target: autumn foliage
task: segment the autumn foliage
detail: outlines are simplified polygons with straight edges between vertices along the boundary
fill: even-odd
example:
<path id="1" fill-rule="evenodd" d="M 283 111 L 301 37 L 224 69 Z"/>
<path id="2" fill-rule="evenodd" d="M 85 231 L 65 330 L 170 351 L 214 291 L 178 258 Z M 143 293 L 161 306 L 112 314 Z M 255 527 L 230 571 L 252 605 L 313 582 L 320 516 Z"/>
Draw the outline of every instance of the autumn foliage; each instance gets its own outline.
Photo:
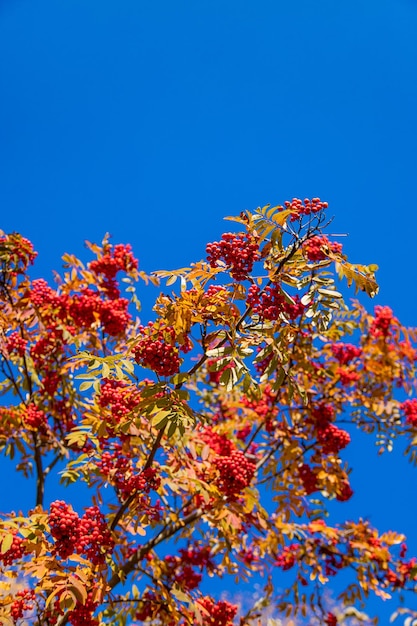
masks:
<path id="1" fill-rule="evenodd" d="M 331 526 L 326 515 L 329 500 L 342 504 L 354 495 L 350 482 L 349 443 L 359 428 L 376 439 L 382 453 L 398 436 L 408 440 L 408 452 L 414 461 L 417 423 L 417 399 L 413 398 L 417 356 L 415 331 L 404 328 L 389 307 L 376 306 L 371 314 L 355 299 L 346 305 L 336 281 L 372 297 L 377 293 L 376 266 L 353 265 L 344 254 L 341 243 L 325 233 L 327 204 L 316 198 L 260 208 L 231 219 L 238 229 L 207 245 L 206 259 L 176 271 L 142 272 L 130 246 L 111 243 L 107 236 L 101 245 L 86 243 L 93 258 L 86 264 L 66 253 L 63 273 L 50 282 L 30 277 L 36 254 L 31 243 L 21 235 L 0 233 L 0 347 L 1 369 L 0 448 L 17 472 L 36 482 L 33 504 L 23 502 L 20 512 L 2 512 L 0 522 L 0 621 L 3 626 L 30 624 L 38 626 L 125 624 L 244 626 L 263 624 L 265 614 L 311 624 L 350 624 L 351 616 L 366 622 L 364 611 L 370 593 L 386 598 L 415 586 L 417 562 L 408 555 L 404 537 L 393 531 L 378 532 L 365 518 Z M 255 580 L 263 591 L 243 603 L 214 593 L 230 575 L 238 581 Z M 137 317 L 139 302 L 136 292 L 150 284 L 164 287 L 154 304 L 152 321 L 141 323 Z M 52 474 L 59 474 L 63 490 L 53 502 L 45 501 L 45 485 Z M 339 575 L 343 589 L 336 604 L 328 605 L 325 591 Z M 84 485 L 74 503 L 74 484 Z"/>

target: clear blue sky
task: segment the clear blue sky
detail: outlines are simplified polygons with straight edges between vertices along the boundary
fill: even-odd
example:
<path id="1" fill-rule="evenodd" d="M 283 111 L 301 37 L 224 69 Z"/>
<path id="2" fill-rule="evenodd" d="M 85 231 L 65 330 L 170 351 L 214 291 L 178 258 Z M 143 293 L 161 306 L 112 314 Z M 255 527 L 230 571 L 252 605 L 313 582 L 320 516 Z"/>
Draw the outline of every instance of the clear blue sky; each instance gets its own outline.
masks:
<path id="1" fill-rule="evenodd" d="M 0 0 L 0 229 L 18 231 L 33 240 L 40 253 L 35 274 L 49 277 L 65 251 L 84 255 L 83 239 L 100 240 L 108 230 L 117 242 L 131 242 L 145 270 L 182 266 L 203 256 L 206 241 L 217 239 L 231 224 L 222 223 L 222 216 L 296 197 L 319 196 L 330 203 L 334 233 L 350 233 L 343 245 L 353 261 L 379 264 L 381 291 L 376 302 L 390 305 L 405 324 L 417 325 L 415 242 L 417 227 L 416 184 L 417 150 L 417 0 L 237 0 L 220 2 L 213 0 Z M 358 468 L 351 477 L 356 494 L 352 502 L 340 507 L 340 517 L 366 515 L 384 530 L 391 527 L 406 531 L 417 554 L 417 491 L 415 478 L 399 454 L 381 459 L 361 441 L 349 450 Z"/>

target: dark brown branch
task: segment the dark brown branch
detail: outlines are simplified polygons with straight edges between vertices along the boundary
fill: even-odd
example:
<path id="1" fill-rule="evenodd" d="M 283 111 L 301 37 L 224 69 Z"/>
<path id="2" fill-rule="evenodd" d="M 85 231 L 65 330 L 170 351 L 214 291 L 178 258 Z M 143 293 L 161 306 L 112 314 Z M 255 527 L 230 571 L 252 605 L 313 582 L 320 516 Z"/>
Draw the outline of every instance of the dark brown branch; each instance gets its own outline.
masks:
<path id="1" fill-rule="evenodd" d="M 37 475 L 36 482 L 36 505 L 43 505 L 44 493 L 45 482 L 45 478 L 46 474 L 44 473 L 42 461 L 41 446 L 40 447 L 38 436 L 36 432 L 33 433 L 34 453 L 34 457 Z"/>

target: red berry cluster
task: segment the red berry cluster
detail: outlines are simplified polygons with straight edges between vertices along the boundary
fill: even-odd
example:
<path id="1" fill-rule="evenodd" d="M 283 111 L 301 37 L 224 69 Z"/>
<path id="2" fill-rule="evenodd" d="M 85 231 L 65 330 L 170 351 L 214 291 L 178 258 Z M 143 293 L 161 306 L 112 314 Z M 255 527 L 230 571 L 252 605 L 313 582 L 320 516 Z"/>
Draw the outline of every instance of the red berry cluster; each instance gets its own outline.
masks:
<path id="1" fill-rule="evenodd" d="M 333 424 L 329 424 L 324 428 L 320 428 L 317 433 L 317 438 L 318 442 L 322 447 L 323 454 L 336 454 L 350 443 L 351 438 L 348 432 L 339 428 Z"/>
<path id="2" fill-rule="evenodd" d="M 410 399 L 412 400 L 407 400 L 400 405 L 400 407 L 404 412 L 406 419 L 406 423 L 413 427 L 417 427 L 417 399 Z"/>
<path id="3" fill-rule="evenodd" d="M 98 400 L 98 404 L 102 409 L 106 408 L 110 409 L 112 420 L 115 423 L 119 423 L 122 418 L 132 412 L 140 400 L 140 394 L 136 387 L 129 386 L 125 381 L 113 379 L 104 378 L 101 382 L 100 394 Z"/>
<path id="4" fill-rule="evenodd" d="M 338 362 L 342 365 L 347 365 L 351 363 L 351 361 L 358 357 L 360 357 L 362 353 L 362 349 L 352 344 L 336 343 L 331 344 L 331 350 L 334 356 Z"/>
<path id="5" fill-rule="evenodd" d="M 39 409 L 35 404 L 31 403 L 26 408 L 26 413 L 24 419 L 25 425 L 32 429 L 39 430 L 44 430 L 47 425 L 47 417 L 43 410 Z"/>
<path id="6" fill-rule="evenodd" d="M 248 289 L 247 302 L 252 309 L 254 313 L 258 314 L 261 319 L 272 320 L 277 320 L 282 315 L 292 320 L 297 318 L 305 309 L 298 296 L 293 297 L 293 303 L 288 301 L 284 296 L 281 289 L 278 284 L 267 285 L 262 292 L 258 286 L 254 284 Z"/>
<path id="7" fill-rule="evenodd" d="M 208 300 L 220 298 L 223 299 L 227 299 L 230 297 L 230 293 L 226 287 L 222 285 L 210 285 L 204 295 L 204 298 Z"/>
<path id="8" fill-rule="evenodd" d="M 246 279 L 252 270 L 254 262 L 259 259 L 259 247 L 255 239 L 247 233 L 240 233 L 236 234 L 230 233 L 224 233 L 220 242 L 215 242 L 207 244 L 206 250 L 207 254 L 207 259 L 211 267 L 218 267 L 218 262 L 223 261 L 230 270 L 231 277 L 238 281 L 242 281 Z"/>
<path id="9" fill-rule="evenodd" d="M 250 484 L 256 470 L 255 464 L 248 460 L 244 453 L 238 449 L 234 449 L 228 456 L 217 456 L 214 461 L 215 466 L 219 472 L 219 477 L 216 479 L 216 483 L 221 492 L 230 497 L 237 495 L 246 487 Z"/>
<path id="10" fill-rule="evenodd" d="M 335 415 L 335 410 L 333 406 L 322 402 L 311 411 L 311 416 L 308 421 L 313 424 L 317 434 L 317 441 L 322 447 L 323 454 L 336 454 L 342 449 L 348 445 L 350 441 L 350 434 L 331 423 L 334 419 Z"/>
<path id="11" fill-rule="evenodd" d="M 18 332 L 14 332 L 7 338 L 6 347 L 7 351 L 11 354 L 15 354 L 21 357 L 25 355 L 26 348 L 27 344 L 27 340 L 22 337 Z"/>
<path id="12" fill-rule="evenodd" d="M 398 320 L 394 317 L 393 312 L 391 308 L 387 306 L 382 306 L 376 305 L 374 311 L 375 316 L 370 327 L 369 332 L 371 336 L 375 338 L 382 337 L 387 337 L 391 335 L 391 329 L 393 324 L 398 324 Z"/>
<path id="13" fill-rule="evenodd" d="M 352 497 L 353 493 L 353 491 L 347 479 L 345 479 L 338 485 L 337 490 L 336 499 L 341 502 L 347 501 L 348 500 Z"/>
<path id="14" fill-rule="evenodd" d="M 79 526 L 80 520 L 78 514 L 74 511 L 70 505 L 63 501 L 56 501 L 51 503 L 49 518 L 49 523 L 52 535 L 55 541 L 55 551 L 61 558 L 65 559 L 77 551 L 77 544 L 80 538 L 79 531 Z"/>
<path id="15" fill-rule="evenodd" d="M 247 437 L 248 437 L 252 430 L 252 426 L 250 424 L 246 424 L 246 425 L 236 431 L 236 438 L 241 441 L 245 441 Z"/>
<path id="16" fill-rule="evenodd" d="M 119 299 L 103 301 L 102 300 L 100 308 L 100 320 L 104 332 L 113 337 L 124 333 L 131 319 L 128 309 L 129 301 L 124 298 L 117 298 Z"/>
<path id="17" fill-rule="evenodd" d="M 52 304 L 52 305 L 56 306 L 60 304 L 60 300 L 56 293 L 48 284 L 44 279 L 35 279 L 32 283 L 30 294 L 31 301 L 34 306 L 39 307 Z"/>
<path id="18" fill-rule="evenodd" d="M 333 553 L 329 553 L 326 545 L 326 548 L 322 551 L 322 555 L 324 563 L 324 572 L 326 576 L 335 576 L 341 568 L 342 569 L 345 565 L 344 560 L 342 555 L 337 555 Z"/>
<path id="19" fill-rule="evenodd" d="M 280 553 L 275 560 L 275 564 L 280 567 L 285 571 L 290 569 L 294 566 L 296 559 L 297 553 L 300 546 L 297 542 L 288 546 L 284 547 Z"/>
<path id="20" fill-rule="evenodd" d="M 9 255 L 9 262 L 11 265 L 11 271 L 15 274 L 22 273 L 26 270 L 28 266 L 33 264 L 37 254 L 34 250 L 31 242 L 27 239 L 16 233 L 11 233 L 13 234 L 0 236 L 0 246 L 5 247 Z"/>
<path id="21" fill-rule="evenodd" d="M 81 553 L 87 557 L 95 566 L 104 562 L 106 553 L 111 553 L 114 547 L 114 540 L 103 516 L 98 507 L 92 506 L 86 509 L 79 523 L 79 538 L 77 544 L 77 552 Z"/>
<path id="22" fill-rule="evenodd" d="M 345 386 L 351 385 L 358 381 L 362 376 L 356 371 L 348 368 L 338 367 L 335 372 L 339 379 L 342 385 Z"/>
<path id="23" fill-rule="evenodd" d="M 214 564 L 212 558 L 211 550 L 210 546 L 206 545 L 199 545 L 198 542 L 190 545 L 186 548 L 181 548 L 179 551 L 182 561 L 186 563 L 193 566 L 199 567 L 201 570 L 206 569 L 211 572 L 214 568 Z"/>
<path id="24" fill-rule="evenodd" d="M 319 489 L 317 477 L 314 472 L 308 464 L 303 464 L 299 469 L 299 475 L 303 484 L 306 495 L 309 495 L 315 492 Z"/>
<path id="25" fill-rule="evenodd" d="M 335 414 L 335 410 L 333 406 L 329 404 L 323 403 L 319 403 L 311 412 L 311 419 L 317 429 L 326 428 L 329 423 L 334 420 Z"/>
<path id="26" fill-rule="evenodd" d="M 89 263 L 89 269 L 97 275 L 102 274 L 108 279 L 113 279 L 119 271 L 124 271 L 126 272 L 138 269 L 138 260 L 133 256 L 130 244 L 118 244 L 114 246 L 108 245 L 105 253 L 102 257 Z"/>
<path id="27" fill-rule="evenodd" d="M 261 398 L 250 400 L 247 396 L 243 396 L 242 401 L 245 406 L 255 412 L 259 417 L 265 421 L 265 427 L 268 433 L 273 431 L 273 423 L 278 413 L 278 409 L 276 405 L 277 396 L 268 383 L 263 390 Z"/>
<path id="28" fill-rule="evenodd" d="M 196 602 L 205 610 L 202 611 L 203 623 L 209 626 L 233 626 L 233 621 L 237 613 L 237 606 L 225 601 L 214 602 L 212 598 L 208 596 L 204 596 Z"/>
<path id="29" fill-rule="evenodd" d="M 97 292 L 90 289 L 84 289 L 81 294 L 74 295 L 69 306 L 69 314 L 77 328 L 88 329 L 99 323 L 102 325 L 104 332 L 112 336 L 116 336 L 124 332 L 130 321 L 131 317 L 128 311 L 128 300 L 124 298 L 120 298 L 112 300 L 102 300 Z"/>
<path id="30" fill-rule="evenodd" d="M 34 361 L 36 366 L 43 370 L 44 369 L 45 361 L 52 361 L 57 349 L 61 346 L 61 332 L 51 329 L 35 343 L 30 347 L 30 355 Z"/>
<path id="31" fill-rule="evenodd" d="M 207 427 L 202 430 L 201 437 L 202 441 L 208 444 L 213 451 L 217 454 L 222 456 L 226 456 L 230 455 L 235 448 L 234 444 L 224 435 L 216 432 L 210 427 Z"/>
<path id="32" fill-rule="evenodd" d="M 175 583 L 183 589 L 192 590 L 197 588 L 202 579 L 202 574 L 194 570 L 191 564 L 185 562 L 177 556 L 168 555 L 164 557 L 164 564 L 166 569 L 164 573 L 168 580 L 168 584 L 171 585 Z"/>
<path id="33" fill-rule="evenodd" d="M 25 589 L 17 592 L 16 595 L 16 599 L 12 603 L 10 609 L 10 614 L 13 620 L 16 621 L 19 619 L 23 618 L 23 613 L 27 611 L 32 611 L 34 608 L 34 602 L 36 597 L 34 591 L 29 589 Z"/>
<path id="34" fill-rule="evenodd" d="M 96 565 L 104 562 L 106 552 L 111 552 L 115 544 L 103 516 L 96 506 L 87 508 L 81 520 L 71 506 L 63 501 L 56 501 L 51 504 L 49 518 L 51 534 L 55 540 L 55 552 L 64 560 L 74 553 L 83 554 Z"/>
<path id="35" fill-rule="evenodd" d="M 328 202 L 322 202 L 319 198 L 315 198 L 311 199 L 305 198 L 303 202 L 302 200 L 297 198 L 293 198 L 291 202 L 286 200 L 284 204 L 286 210 L 291 210 L 291 222 L 300 219 L 303 215 L 308 216 L 309 215 L 316 214 L 328 207 Z"/>
<path id="36" fill-rule="evenodd" d="M 21 559 L 24 553 L 23 545 L 23 539 L 17 535 L 17 531 L 14 530 L 12 543 L 10 547 L 6 552 L 2 553 L 0 551 L 0 560 L 5 566 L 9 566 L 13 565 L 14 561 Z"/>
<path id="37" fill-rule="evenodd" d="M 336 616 L 333 613 L 329 612 L 328 612 L 326 617 L 324 621 L 324 624 L 327 626 L 337 626 L 338 622 L 338 620 Z"/>
<path id="38" fill-rule="evenodd" d="M 317 236 L 310 237 L 303 245 L 303 250 L 308 260 L 313 262 L 325 260 L 328 256 L 329 252 L 336 254 L 342 254 L 342 244 L 335 242 L 330 242 L 326 236 Z"/>
<path id="39" fill-rule="evenodd" d="M 84 604 L 78 603 L 74 609 L 68 613 L 68 617 L 69 621 L 72 626 L 99 626 L 99 621 L 93 617 L 94 612 L 99 604 L 92 601 L 91 595 L 88 596 Z"/>
<path id="40" fill-rule="evenodd" d="M 174 329 L 170 327 L 154 331 L 152 322 L 150 322 L 146 328 L 142 326 L 140 327 L 141 337 L 133 352 L 136 362 L 143 367 L 151 369 L 159 376 L 171 376 L 179 371 L 180 365 L 180 361 L 178 348 L 174 345 L 176 337 Z"/>
<path id="41" fill-rule="evenodd" d="M 160 479 L 156 468 L 149 468 L 143 471 L 137 471 L 133 464 L 132 460 L 121 452 L 121 446 L 116 444 L 112 452 L 108 451 L 103 452 L 100 461 L 98 461 L 97 466 L 100 471 L 114 486 L 121 499 L 125 499 L 135 492 L 147 494 L 152 490 L 157 490 L 160 484 Z"/>

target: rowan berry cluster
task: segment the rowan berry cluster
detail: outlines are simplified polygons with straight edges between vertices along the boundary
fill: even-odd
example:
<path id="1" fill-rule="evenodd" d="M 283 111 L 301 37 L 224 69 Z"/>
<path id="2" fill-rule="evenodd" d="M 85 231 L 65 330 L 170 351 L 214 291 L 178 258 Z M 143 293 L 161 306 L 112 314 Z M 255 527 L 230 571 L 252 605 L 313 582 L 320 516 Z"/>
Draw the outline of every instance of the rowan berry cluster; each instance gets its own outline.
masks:
<path id="1" fill-rule="evenodd" d="M 357 371 L 350 369 L 342 367 L 338 367 L 335 372 L 339 379 L 342 385 L 345 386 L 351 385 L 360 380 L 361 376 Z"/>
<path id="2" fill-rule="evenodd" d="M 69 306 L 69 314 L 75 325 L 81 329 L 90 329 L 96 324 L 101 324 L 104 332 L 112 336 L 116 336 L 122 334 L 126 329 L 131 319 L 128 309 L 128 300 L 124 298 L 120 298 L 112 300 L 102 300 L 97 292 L 90 289 L 84 289 L 81 293 L 74 295 Z"/>
<path id="3" fill-rule="evenodd" d="M 47 332 L 35 343 L 30 348 L 30 355 L 34 361 L 36 367 L 43 370 L 45 369 L 45 361 L 52 363 L 54 356 L 56 353 L 57 349 L 61 348 L 62 344 L 62 332 L 53 328 L 48 328 Z"/>
<path id="4" fill-rule="evenodd" d="M 133 411 L 140 400 L 140 394 L 136 387 L 130 387 L 125 381 L 113 379 L 104 378 L 101 382 L 100 394 L 98 400 L 98 405 L 102 408 L 109 408 L 114 422 L 119 423 L 122 418 Z"/>
<path id="5" fill-rule="evenodd" d="M 313 198 L 311 199 L 305 198 L 303 202 L 302 200 L 297 198 L 293 198 L 292 201 L 285 201 L 284 205 L 286 210 L 291 210 L 291 221 L 299 220 L 302 216 L 306 216 L 316 214 L 328 207 L 328 202 L 323 202 L 318 198 Z"/>
<path id="6" fill-rule="evenodd" d="M 164 557 L 164 566 L 165 570 L 164 574 L 167 578 L 170 586 L 175 583 L 182 589 L 192 590 L 198 587 L 202 579 L 202 573 L 196 572 L 190 564 L 184 561 L 178 556 L 168 555 Z"/>
<path id="7" fill-rule="evenodd" d="M 369 334 L 374 338 L 383 337 L 387 337 L 391 335 L 391 329 L 394 324 L 398 324 L 398 320 L 394 317 L 392 309 L 390 307 L 377 305 L 374 310 L 374 318 L 372 322 L 369 330 Z"/>
<path id="8" fill-rule="evenodd" d="M 91 506 L 86 509 L 79 523 L 79 538 L 77 544 L 77 551 L 87 557 L 95 566 L 104 562 L 106 553 L 111 553 L 114 547 L 114 540 L 102 514 L 97 506 Z"/>
<path id="9" fill-rule="evenodd" d="M 37 256 L 37 252 L 34 251 L 32 243 L 27 239 L 16 233 L 11 233 L 13 234 L 0 236 L 0 247 L 6 249 L 8 253 L 8 261 L 12 267 L 10 269 L 13 274 L 18 274 L 22 273 L 27 269 L 29 265 L 33 265 L 34 261 Z"/>
<path id="10" fill-rule="evenodd" d="M 99 621 L 93 617 L 94 612 L 99 604 L 93 601 L 90 594 L 89 594 L 84 604 L 78 603 L 75 608 L 68 613 L 68 619 L 72 626 L 99 626 Z"/>
<path id="11" fill-rule="evenodd" d="M 237 613 L 237 606 L 225 601 L 220 601 L 216 603 L 214 601 L 210 596 L 205 596 L 198 600 L 197 604 L 201 606 L 205 611 L 202 611 L 203 623 L 209 626 L 233 626 L 233 621 Z"/>
<path id="12" fill-rule="evenodd" d="M 171 376 L 179 371 L 181 361 L 180 360 L 178 348 L 174 344 L 176 338 L 174 328 L 168 327 L 155 331 L 151 321 L 146 328 L 142 326 L 139 328 L 141 335 L 139 342 L 133 350 L 134 358 L 139 365 L 153 370 L 158 376 Z"/>
<path id="13" fill-rule="evenodd" d="M 306 495 L 309 495 L 315 492 L 319 489 L 317 476 L 308 464 L 304 463 L 298 470 Z"/>
<path id="14" fill-rule="evenodd" d="M 20 590 L 16 593 L 15 598 L 16 598 L 12 603 L 10 609 L 10 615 L 13 620 L 16 621 L 23 618 L 23 613 L 27 611 L 31 611 L 34 609 L 36 596 L 34 591 L 27 588 L 27 589 Z"/>
<path id="15" fill-rule="evenodd" d="M 117 336 L 124 332 L 131 319 L 128 309 L 128 300 L 124 298 L 102 299 L 98 292 L 88 288 L 83 289 L 70 297 L 66 294 L 59 294 L 49 286 L 44 279 L 33 280 L 30 294 L 30 298 L 33 305 L 41 309 L 43 321 L 48 323 L 52 331 L 57 320 L 65 322 L 69 331 L 75 333 L 77 329 L 89 329 L 101 324 L 104 332 L 111 336 Z"/>
<path id="16" fill-rule="evenodd" d="M 303 250 L 308 260 L 313 262 L 325 260 L 328 257 L 329 253 L 340 254 L 342 253 L 342 244 L 335 242 L 330 242 L 326 236 L 320 236 L 316 235 L 308 239 L 303 245 Z"/>
<path id="17" fill-rule="evenodd" d="M 105 562 L 105 554 L 111 552 L 114 546 L 114 542 L 103 516 L 98 508 L 94 506 L 87 508 L 82 518 L 64 501 L 55 501 L 51 505 L 48 519 L 51 533 L 55 541 L 54 551 L 64 560 L 74 553 L 83 554 L 95 565 Z"/>
<path id="18" fill-rule="evenodd" d="M 297 318 L 306 309 L 297 295 L 292 298 L 293 302 L 289 301 L 284 295 L 280 287 L 276 282 L 271 285 L 267 285 L 262 292 L 256 284 L 251 285 L 248 290 L 247 299 L 247 303 L 260 318 L 273 321 L 279 319 L 282 315 L 292 320 Z"/>
<path id="19" fill-rule="evenodd" d="M 135 492 L 147 494 L 152 490 L 157 490 L 160 484 L 160 479 L 157 468 L 148 468 L 144 471 L 136 470 L 131 459 L 122 453 L 120 444 L 115 444 L 112 452 L 108 451 L 104 451 L 100 460 L 96 463 L 99 470 L 115 488 L 122 501 Z"/>
<path id="20" fill-rule="evenodd" d="M 14 332 L 7 338 L 6 345 L 6 349 L 9 354 L 15 354 L 21 357 L 23 357 L 25 354 L 27 344 L 27 340 L 22 337 L 18 332 Z"/>
<path id="21" fill-rule="evenodd" d="M 31 403 L 26 408 L 26 412 L 24 417 L 24 421 L 26 426 L 35 430 L 44 430 L 47 425 L 47 416 L 44 411 L 38 408 L 35 404 Z"/>
<path id="22" fill-rule="evenodd" d="M 288 546 L 285 546 L 282 550 L 277 556 L 275 562 L 276 565 L 286 571 L 290 569 L 294 566 L 296 559 L 297 553 L 301 545 L 295 543 Z"/>
<path id="23" fill-rule="evenodd" d="M 61 379 L 57 373 L 46 370 L 43 372 L 43 376 L 41 380 L 42 387 L 42 391 L 51 397 L 55 395 Z M 62 418 L 62 413 L 61 416 Z"/>
<path id="24" fill-rule="evenodd" d="M 51 534 L 55 541 L 55 551 L 61 558 L 65 559 L 77 551 L 77 543 L 79 539 L 79 524 L 80 520 L 78 514 L 74 511 L 70 505 L 63 501 L 56 501 L 51 503 L 49 518 L 49 522 Z"/>
<path id="25" fill-rule="evenodd" d="M 230 455 L 235 448 L 234 444 L 225 436 L 227 435 L 220 434 L 215 431 L 210 427 L 207 427 L 203 429 L 200 437 L 202 441 L 208 444 L 213 451 L 217 454 L 221 456 L 226 456 Z"/>
<path id="26" fill-rule="evenodd" d="M 210 546 L 206 545 L 199 545 L 198 542 L 190 545 L 186 548 L 182 548 L 178 551 L 182 560 L 190 565 L 198 567 L 202 570 L 202 569 L 206 569 L 211 572 L 214 568 L 214 564 L 212 559 L 212 555 Z"/>
<path id="27" fill-rule="evenodd" d="M 322 447 L 323 454 L 336 454 L 350 443 L 350 435 L 344 430 L 339 428 L 330 422 L 334 421 L 335 411 L 334 407 L 329 404 L 322 402 L 311 411 L 311 416 L 308 421 L 312 423 L 317 433 L 317 441 Z"/>
<path id="28" fill-rule="evenodd" d="M 63 303 L 61 299 L 57 294 L 48 284 L 44 279 L 36 279 L 32 281 L 30 293 L 30 299 L 32 304 L 36 307 L 43 307 L 47 305 L 51 305 L 56 308 L 61 307 Z"/>
<path id="29" fill-rule="evenodd" d="M 415 427 L 417 426 L 417 399 L 411 399 L 407 400 L 400 405 L 400 407 L 405 414 L 406 422 L 408 425 Z"/>
<path id="30" fill-rule="evenodd" d="M 327 547 L 322 550 L 322 555 L 324 563 L 324 572 L 326 576 L 335 576 L 338 572 L 341 569 L 345 566 L 344 559 L 341 554 L 337 554 L 330 552 Z"/>
<path id="31" fill-rule="evenodd" d="M 250 484 L 256 470 L 255 464 L 248 460 L 244 453 L 240 450 L 234 448 L 228 456 L 217 456 L 213 462 L 218 471 L 219 475 L 216 480 L 216 484 L 222 493 L 229 497 L 234 497 Z"/>
<path id="32" fill-rule="evenodd" d="M 206 250 L 207 254 L 207 260 L 212 268 L 218 267 L 219 261 L 222 261 L 230 270 L 231 277 L 238 281 L 242 281 L 246 279 L 252 270 L 254 264 L 259 258 L 259 247 L 255 239 L 247 233 L 224 233 L 220 242 L 215 242 L 207 244 Z"/>
<path id="33" fill-rule="evenodd" d="M 91 261 L 89 265 L 90 270 L 97 275 L 102 274 L 109 280 L 114 278 L 119 271 L 129 272 L 138 268 L 138 261 L 133 255 L 131 245 L 118 244 L 114 246 L 108 245 L 105 254 L 96 260 Z"/>
<path id="34" fill-rule="evenodd" d="M 417 559 L 413 558 L 408 561 L 400 561 L 397 565 L 396 570 L 388 569 L 384 577 L 386 582 L 390 585 L 395 589 L 403 588 L 408 581 L 416 579 L 415 571 L 416 567 L 416 560 Z"/>
<path id="35" fill-rule="evenodd" d="M 311 418 L 314 424 L 317 429 L 326 428 L 329 423 L 334 420 L 335 414 L 335 410 L 333 406 L 329 404 L 323 403 L 319 403 L 311 412 Z"/>
<path id="36" fill-rule="evenodd" d="M 325 618 L 324 622 L 326 626 L 337 626 L 338 622 L 338 621 L 337 617 L 333 614 L 334 613 L 328 612 Z"/>
<path id="37" fill-rule="evenodd" d="M 362 353 L 362 349 L 352 344 L 336 343 L 331 345 L 331 350 L 334 356 L 338 362 L 342 365 L 347 365 L 351 363 L 354 359 L 360 357 Z"/>
<path id="38" fill-rule="evenodd" d="M 9 566 L 13 565 L 14 561 L 18 560 L 22 558 L 24 553 L 23 543 L 23 539 L 17 535 L 17 531 L 13 531 L 13 538 L 12 543 L 9 549 L 3 553 L 0 552 L 0 560 L 5 566 Z"/>
<path id="39" fill-rule="evenodd" d="M 345 479 L 339 483 L 337 488 L 336 499 L 341 502 L 347 501 L 348 500 L 352 497 L 353 493 L 353 491 L 347 479 Z"/>
<path id="40" fill-rule="evenodd" d="M 317 441 L 322 447 L 323 454 L 336 454 L 350 443 L 351 438 L 348 432 L 339 428 L 333 424 L 328 424 L 326 427 L 318 429 L 317 436 Z"/>
<path id="41" fill-rule="evenodd" d="M 276 418 L 279 409 L 276 407 L 277 395 L 272 389 L 271 384 L 266 384 L 262 391 L 262 395 L 260 398 L 250 399 L 245 394 L 242 398 L 243 405 L 252 410 L 262 419 L 268 422 Z"/>

